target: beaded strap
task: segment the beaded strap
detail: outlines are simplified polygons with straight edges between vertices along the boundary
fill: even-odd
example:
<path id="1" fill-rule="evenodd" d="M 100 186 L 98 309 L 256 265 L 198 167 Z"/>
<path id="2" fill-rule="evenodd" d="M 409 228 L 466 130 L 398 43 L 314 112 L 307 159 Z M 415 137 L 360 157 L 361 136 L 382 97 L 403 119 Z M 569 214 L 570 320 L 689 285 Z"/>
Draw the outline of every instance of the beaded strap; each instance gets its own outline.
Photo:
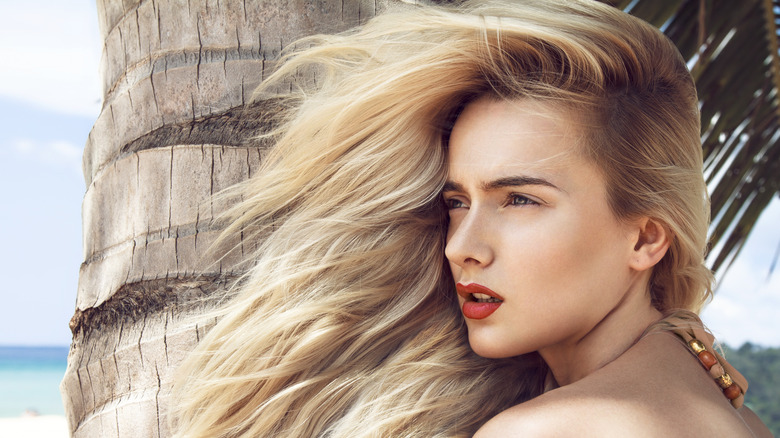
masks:
<path id="1" fill-rule="evenodd" d="M 708 351 L 702 342 L 697 339 L 691 339 L 688 343 L 689 346 L 697 356 L 702 365 L 706 368 L 722 389 L 724 394 L 732 403 L 736 408 L 740 407 L 744 398 L 742 390 L 733 380 L 720 363 L 715 354 Z"/>
<path id="2" fill-rule="evenodd" d="M 706 345 L 712 345 L 715 339 L 706 331 L 702 328 L 692 328 L 688 327 L 683 329 L 679 328 L 672 330 L 677 336 L 683 340 L 702 365 L 721 388 L 724 395 L 731 403 L 737 409 L 741 407 L 744 401 L 744 394 L 748 388 L 747 380 L 722 357 L 717 352 L 708 350 Z"/>
<path id="3" fill-rule="evenodd" d="M 689 351 L 695 356 L 723 391 L 724 396 L 728 399 L 735 408 L 739 409 L 744 401 L 744 395 L 748 388 L 748 381 L 722 357 L 712 347 L 715 341 L 713 335 L 705 329 L 697 314 L 687 310 L 678 309 L 667 313 L 663 318 L 646 329 L 642 336 L 657 332 L 670 332 L 676 335 L 686 346 Z"/>

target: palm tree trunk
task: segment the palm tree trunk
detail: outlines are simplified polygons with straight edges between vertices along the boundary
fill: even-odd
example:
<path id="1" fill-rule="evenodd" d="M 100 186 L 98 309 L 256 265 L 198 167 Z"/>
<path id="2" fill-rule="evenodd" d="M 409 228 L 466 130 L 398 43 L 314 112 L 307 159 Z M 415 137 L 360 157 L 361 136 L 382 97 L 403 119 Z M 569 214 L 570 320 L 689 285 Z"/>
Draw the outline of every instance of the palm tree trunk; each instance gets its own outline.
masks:
<path id="1" fill-rule="evenodd" d="M 75 313 L 72 320 L 73 341 L 61 389 L 71 432 L 75 437 L 132 437 L 167 436 L 166 405 L 172 371 L 207 329 L 186 319 L 205 310 L 201 298 L 218 298 L 231 280 L 241 273 L 240 254 L 222 260 L 205 252 L 220 231 L 211 221 L 224 207 L 209 201 L 212 194 L 251 175 L 261 162 L 263 145 L 251 141 L 251 136 L 262 130 L 274 111 L 270 101 L 246 106 L 253 89 L 273 67 L 281 48 L 303 35 L 347 29 L 372 16 L 393 0 L 372 1 L 310 0 L 97 0 L 100 26 L 104 42 L 102 65 L 104 105 L 84 148 L 84 172 L 87 189 L 83 205 L 84 259 L 81 267 Z"/>

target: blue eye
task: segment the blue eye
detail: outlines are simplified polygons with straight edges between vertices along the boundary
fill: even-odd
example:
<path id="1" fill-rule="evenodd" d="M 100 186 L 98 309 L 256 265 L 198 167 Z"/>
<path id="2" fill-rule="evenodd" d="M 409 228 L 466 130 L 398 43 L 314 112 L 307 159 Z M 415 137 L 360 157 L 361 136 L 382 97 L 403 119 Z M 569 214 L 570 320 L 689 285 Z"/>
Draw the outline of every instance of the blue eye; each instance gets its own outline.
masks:
<path id="1" fill-rule="evenodd" d="M 511 194 L 509 197 L 509 205 L 538 205 L 538 203 L 532 200 L 525 196 L 516 194 Z"/>

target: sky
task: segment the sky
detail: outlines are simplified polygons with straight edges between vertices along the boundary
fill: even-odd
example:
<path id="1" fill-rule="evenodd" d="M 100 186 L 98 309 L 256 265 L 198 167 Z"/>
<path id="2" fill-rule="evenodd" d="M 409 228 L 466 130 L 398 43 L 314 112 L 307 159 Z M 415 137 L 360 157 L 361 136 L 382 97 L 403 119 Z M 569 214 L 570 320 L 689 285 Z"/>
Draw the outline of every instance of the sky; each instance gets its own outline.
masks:
<path id="1" fill-rule="evenodd" d="M 68 345 L 71 339 L 68 323 L 74 312 L 78 272 L 82 257 L 81 226 L 81 204 L 85 190 L 81 167 L 81 154 L 89 131 L 100 110 L 101 89 L 98 70 L 101 48 L 98 32 L 95 0 L 39 0 L 35 2 L 0 0 L 0 143 L 0 315 L 0 345 Z"/>
<path id="2" fill-rule="evenodd" d="M 81 166 L 81 154 L 89 131 L 100 110 L 101 93 L 98 68 L 101 48 L 94 0 L 38 0 L 34 2 L 0 0 L 0 165 L 0 294 L 0 345 L 69 345 L 71 338 L 67 324 L 74 312 L 79 267 L 82 260 L 81 205 L 85 190 Z M 721 283 L 715 298 L 702 314 L 703 319 L 719 340 L 734 347 L 746 342 L 766 346 L 780 346 L 780 271 L 768 277 L 771 263 L 780 243 L 780 203 L 776 199 L 761 218 L 745 249 Z"/>

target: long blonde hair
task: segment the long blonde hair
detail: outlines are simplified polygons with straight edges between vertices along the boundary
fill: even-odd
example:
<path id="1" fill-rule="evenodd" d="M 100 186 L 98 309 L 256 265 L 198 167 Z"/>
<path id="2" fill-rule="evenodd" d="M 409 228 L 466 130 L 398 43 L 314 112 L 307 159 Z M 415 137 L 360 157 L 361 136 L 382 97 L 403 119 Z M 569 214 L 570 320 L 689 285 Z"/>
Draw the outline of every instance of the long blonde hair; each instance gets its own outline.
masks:
<path id="1" fill-rule="evenodd" d="M 656 29 L 613 8 L 588 0 L 532 0 L 465 5 L 458 8 L 408 7 L 377 17 L 361 28 L 341 35 L 317 36 L 300 41 L 258 91 L 260 98 L 282 97 L 288 110 L 279 116 L 279 128 L 265 135 L 274 141 L 257 175 L 236 190 L 243 200 L 231 211 L 227 233 L 257 247 L 247 258 L 254 264 L 229 303 L 215 311 L 219 321 L 179 371 L 175 425 L 179 435 L 190 436 L 468 436 L 498 412 L 541 393 L 547 368 L 536 353 L 503 360 L 486 360 L 470 351 L 444 259 L 445 216 L 439 194 L 446 177 L 446 144 L 449 127 L 465 103 L 483 94 L 536 98 L 594 112 L 585 122 L 612 128 L 623 101 L 650 93 L 662 74 L 665 94 L 680 111 L 657 117 L 672 119 L 685 112 L 685 169 L 670 172 L 701 172 L 701 161 L 692 150 L 692 118 L 697 118 L 695 90 L 673 46 Z M 674 199 L 653 180 L 644 188 L 675 205 L 652 201 L 634 209 L 623 207 L 634 194 L 612 189 L 609 199 L 618 217 L 649 213 L 663 222 L 680 243 L 655 277 L 658 306 L 695 308 L 709 290 L 709 279 L 702 269 L 703 240 L 694 235 L 707 229 L 695 212 L 705 207 L 700 186 L 685 188 L 696 193 Z M 602 166 L 610 186 L 630 177 L 618 168 L 626 163 L 655 173 L 676 165 L 654 155 L 640 163 L 632 157 L 631 125 L 628 121 L 616 139 L 593 128 L 588 154 Z M 611 142 L 618 141 L 626 151 L 624 161 L 610 155 Z M 315 79 L 306 83 L 297 80 L 297 73 L 305 70 Z M 654 119 L 653 109 L 634 114 L 639 120 Z M 654 137 L 653 124 L 640 135 Z M 663 143 L 657 148 L 674 149 L 677 143 Z M 665 132 L 656 143 L 677 136 Z"/>

